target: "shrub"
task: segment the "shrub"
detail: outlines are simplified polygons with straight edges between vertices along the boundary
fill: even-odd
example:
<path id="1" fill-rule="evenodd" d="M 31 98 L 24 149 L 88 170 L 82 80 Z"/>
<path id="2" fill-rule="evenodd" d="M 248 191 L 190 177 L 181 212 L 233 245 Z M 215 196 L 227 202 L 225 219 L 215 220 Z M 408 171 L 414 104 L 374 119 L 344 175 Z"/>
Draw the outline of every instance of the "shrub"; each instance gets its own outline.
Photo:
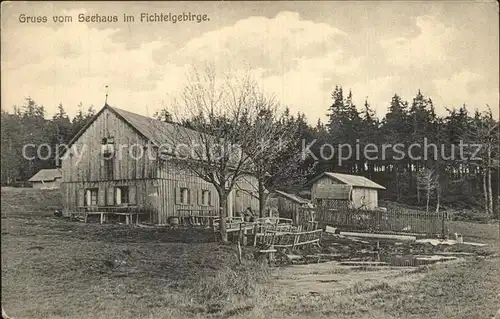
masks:
<path id="1" fill-rule="evenodd" d="M 195 299 L 199 302 L 209 304 L 229 301 L 236 296 L 246 298 L 251 298 L 258 295 L 260 285 L 267 277 L 269 271 L 266 265 L 253 261 L 245 261 L 245 263 L 232 268 L 227 266 L 222 269 L 214 276 L 207 276 L 200 279 L 195 286 L 190 289 L 189 294 L 191 298 Z"/>

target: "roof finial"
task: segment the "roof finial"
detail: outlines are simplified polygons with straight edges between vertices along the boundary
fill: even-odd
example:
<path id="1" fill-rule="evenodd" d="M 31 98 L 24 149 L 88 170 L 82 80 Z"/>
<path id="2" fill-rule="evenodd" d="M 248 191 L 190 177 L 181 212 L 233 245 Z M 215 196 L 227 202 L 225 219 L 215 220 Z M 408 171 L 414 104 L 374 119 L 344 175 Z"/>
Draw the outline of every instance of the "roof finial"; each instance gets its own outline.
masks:
<path id="1" fill-rule="evenodd" d="M 105 101 L 105 105 L 107 105 L 108 93 L 108 85 L 105 86 L 106 92 Z"/>

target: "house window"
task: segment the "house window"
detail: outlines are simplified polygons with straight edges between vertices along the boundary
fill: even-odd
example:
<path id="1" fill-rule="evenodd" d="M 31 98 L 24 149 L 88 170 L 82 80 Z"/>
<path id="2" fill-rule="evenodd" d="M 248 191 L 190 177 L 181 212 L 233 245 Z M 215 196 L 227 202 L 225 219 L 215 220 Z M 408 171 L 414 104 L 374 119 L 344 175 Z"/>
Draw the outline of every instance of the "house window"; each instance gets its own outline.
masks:
<path id="1" fill-rule="evenodd" d="M 181 188 L 180 191 L 180 203 L 183 204 L 189 204 L 190 200 L 190 190 L 187 188 Z"/>
<path id="2" fill-rule="evenodd" d="M 114 160 L 113 162 L 114 154 L 114 138 L 112 137 L 103 137 L 101 143 L 101 154 L 103 158 L 104 162 L 104 175 L 105 179 L 109 180 L 113 180 L 114 178 Z"/>
<path id="3" fill-rule="evenodd" d="M 118 205 L 128 204 L 129 202 L 129 188 L 126 186 L 122 186 L 120 187 L 116 187 L 115 190 L 115 204 Z"/>
<path id="4" fill-rule="evenodd" d="M 206 206 L 210 206 L 211 204 L 211 199 L 210 201 L 211 196 L 210 195 L 210 191 L 208 190 L 202 190 L 201 194 L 202 196 L 202 205 Z"/>
<path id="5" fill-rule="evenodd" d="M 114 144 L 114 137 L 110 136 L 106 137 L 103 137 L 101 141 L 101 144 L 103 145 L 110 144 L 108 145 L 113 144 Z"/>
<path id="6" fill-rule="evenodd" d="M 97 206 L 98 200 L 98 190 L 97 188 L 93 188 L 91 189 L 86 189 L 85 206 Z"/>

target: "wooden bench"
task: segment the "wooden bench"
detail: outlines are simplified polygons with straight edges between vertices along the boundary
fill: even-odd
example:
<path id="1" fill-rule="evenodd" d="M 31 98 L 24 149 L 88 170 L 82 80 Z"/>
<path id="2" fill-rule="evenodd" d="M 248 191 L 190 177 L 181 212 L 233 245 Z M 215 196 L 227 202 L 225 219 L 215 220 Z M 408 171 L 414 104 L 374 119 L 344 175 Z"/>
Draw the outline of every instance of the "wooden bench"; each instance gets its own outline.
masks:
<path id="1" fill-rule="evenodd" d="M 121 216 L 125 216 L 125 222 L 127 225 L 132 223 L 135 215 L 136 224 L 139 222 L 139 215 L 144 214 L 143 212 L 139 212 L 136 206 L 105 206 L 101 207 L 97 206 L 98 207 L 78 207 L 78 212 L 69 212 L 70 220 L 72 220 L 77 216 L 83 216 L 84 223 L 88 223 L 88 216 L 92 215 L 96 215 L 100 216 L 100 222 L 101 224 L 106 222 L 109 215 Z"/>
<path id="2" fill-rule="evenodd" d="M 180 225 L 185 226 L 199 226 L 212 227 L 214 220 L 218 218 L 218 212 L 212 208 L 208 207 L 207 208 L 197 209 L 177 209 L 177 214 L 179 219 Z"/>
<path id="3" fill-rule="evenodd" d="M 125 216 L 125 221 L 127 225 L 132 223 L 134 215 L 135 215 L 136 224 L 140 223 L 139 222 L 139 217 L 140 213 L 128 213 L 114 212 L 116 213 L 111 213 L 111 214 L 119 216 Z"/>
<path id="4" fill-rule="evenodd" d="M 100 217 L 100 223 L 102 224 L 106 222 L 107 220 L 107 216 L 111 215 L 120 216 L 125 216 L 125 224 L 129 225 L 133 222 L 133 218 L 135 215 L 136 225 L 138 222 L 138 220 L 140 213 L 132 212 L 84 212 L 83 214 L 84 218 L 84 222 L 87 223 L 89 214 L 90 215 L 99 215 Z"/>
<path id="5" fill-rule="evenodd" d="M 266 256 L 266 257 L 271 264 L 275 261 L 275 255 L 277 251 L 273 246 L 271 246 L 267 249 L 263 249 L 259 250 L 260 255 L 261 254 L 265 254 Z"/>

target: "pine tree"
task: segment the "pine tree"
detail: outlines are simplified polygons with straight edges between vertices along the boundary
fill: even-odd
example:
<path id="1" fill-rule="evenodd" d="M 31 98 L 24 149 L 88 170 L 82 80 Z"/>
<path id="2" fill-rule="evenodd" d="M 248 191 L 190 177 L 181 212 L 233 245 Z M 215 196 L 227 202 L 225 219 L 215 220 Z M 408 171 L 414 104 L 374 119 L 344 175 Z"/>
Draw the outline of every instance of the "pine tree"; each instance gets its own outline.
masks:
<path id="1" fill-rule="evenodd" d="M 58 106 L 58 111 L 53 117 L 51 122 L 50 131 L 51 139 L 53 147 L 53 154 L 52 158 L 54 162 L 52 166 L 59 166 L 59 157 L 63 150 L 65 146 L 70 141 L 72 134 L 72 123 L 64 109 L 64 108 L 61 102 Z"/>
<path id="2" fill-rule="evenodd" d="M 77 113 L 73 119 L 72 122 L 72 132 L 71 137 L 75 136 L 86 124 L 87 122 L 91 120 L 95 113 L 94 107 L 91 105 L 85 113 L 83 105 L 81 102 L 77 105 L 78 109 Z"/>
<path id="3" fill-rule="evenodd" d="M 437 156 L 434 149 L 424 149 L 424 141 L 426 138 L 428 144 L 436 142 L 436 118 L 433 104 L 431 99 L 426 99 L 419 89 L 413 101 L 409 111 L 409 116 L 411 120 L 411 142 L 415 144 L 421 145 L 421 147 L 412 149 L 412 155 L 414 159 L 410 159 L 410 164 L 408 168 L 411 188 L 416 191 L 417 197 L 417 203 L 420 203 L 420 194 L 418 190 L 416 177 L 414 172 L 418 172 L 423 169 L 433 167 Z"/>
<path id="4" fill-rule="evenodd" d="M 165 108 L 155 112 L 153 115 L 154 118 L 163 122 L 169 123 L 173 123 L 173 117 L 171 113 Z"/>
<path id="5" fill-rule="evenodd" d="M 406 154 L 410 142 L 409 129 L 408 103 L 402 100 L 400 96 L 395 94 L 392 99 L 387 113 L 382 122 L 382 131 L 384 142 L 391 145 L 402 144 L 406 146 L 401 149 Z M 393 174 L 393 178 L 387 178 L 387 183 L 392 192 L 396 193 L 396 199 L 400 200 L 403 194 L 407 189 L 406 171 L 405 167 L 408 162 L 408 158 L 398 158 L 401 157 L 390 150 L 386 154 L 382 154 L 386 171 Z"/>
<path id="6" fill-rule="evenodd" d="M 332 94 L 333 104 L 329 107 L 328 118 L 328 130 L 332 136 L 333 135 L 341 130 L 343 124 L 344 107 L 344 103 L 343 92 L 342 87 L 336 86 Z"/>
<path id="7" fill-rule="evenodd" d="M 57 139 L 60 143 L 67 143 L 71 137 L 71 133 L 72 129 L 71 125 L 71 121 L 68 116 L 61 102 L 58 106 L 58 112 L 53 116 L 52 121 L 55 126 L 56 135 Z"/>
<path id="8" fill-rule="evenodd" d="M 370 160 L 364 157 L 364 151 L 367 147 L 368 144 L 374 144 L 379 148 L 379 121 L 367 100 L 365 100 L 364 107 L 363 111 L 361 113 L 360 136 L 360 147 L 362 154 L 360 154 L 361 159 L 361 166 L 364 171 L 365 169 L 365 165 L 368 171 L 368 177 L 373 178 L 376 163 L 380 160 Z M 374 157 L 373 154 L 369 154 L 370 159 Z M 380 156 L 380 151 L 377 155 L 377 157 Z"/>
<path id="9" fill-rule="evenodd" d="M 25 103 L 19 108 L 19 119 L 21 143 L 21 148 L 19 151 L 21 154 L 22 162 L 25 167 L 20 172 L 20 178 L 26 180 L 35 174 L 40 168 L 50 167 L 50 164 L 41 159 L 49 155 L 49 150 L 41 145 L 51 143 L 48 121 L 45 120 L 45 109 L 43 105 L 39 105 L 32 99 L 29 97 L 25 99 Z M 23 146 L 35 145 L 33 147 L 23 147 Z"/>

